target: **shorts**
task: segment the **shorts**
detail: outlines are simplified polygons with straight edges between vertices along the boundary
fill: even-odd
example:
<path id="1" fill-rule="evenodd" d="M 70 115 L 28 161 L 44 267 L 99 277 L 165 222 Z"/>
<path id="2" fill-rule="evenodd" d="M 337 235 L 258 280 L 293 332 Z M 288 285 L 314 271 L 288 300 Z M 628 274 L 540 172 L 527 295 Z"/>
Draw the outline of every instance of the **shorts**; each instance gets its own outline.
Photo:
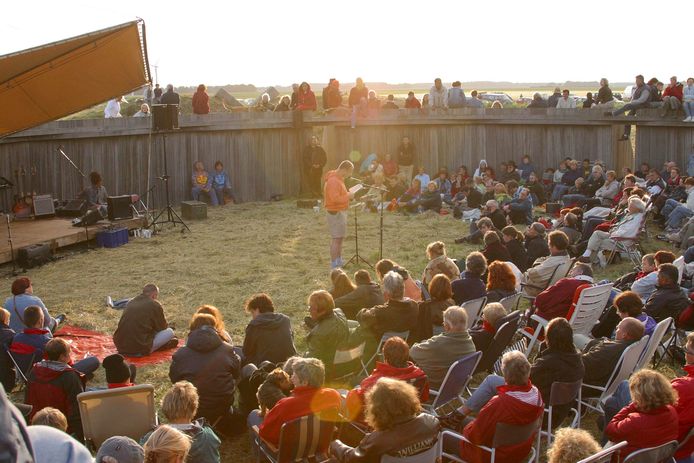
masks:
<path id="1" fill-rule="evenodd" d="M 333 213 L 329 211 L 327 213 L 327 218 L 328 228 L 332 239 L 343 238 L 346 236 L 347 226 L 347 211 L 338 211 Z"/>

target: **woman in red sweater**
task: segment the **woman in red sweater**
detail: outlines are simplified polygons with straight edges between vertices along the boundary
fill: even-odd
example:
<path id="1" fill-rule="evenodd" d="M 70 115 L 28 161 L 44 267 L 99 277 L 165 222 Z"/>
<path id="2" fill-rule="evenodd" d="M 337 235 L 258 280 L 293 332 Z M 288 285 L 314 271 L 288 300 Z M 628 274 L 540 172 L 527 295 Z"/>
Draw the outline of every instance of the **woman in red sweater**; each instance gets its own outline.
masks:
<path id="1" fill-rule="evenodd" d="M 298 95 L 297 109 L 302 111 L 307 110 L 315 111 L 317 107 L 316 98 L 314 93 L 311 89 L 310 85 L 306 82 L 302 82 L 299 88 Z"/>
<path id="2" fill-rule="evenodd" d="M 677 394 L 667 379 L 660 373 L 652 370 L 644 369 L 632 375 L 629 381 L 629 386 L 632 402 L 617 413 L 606 427 L 605 434 L 611 441 L 616 443 L 627 440 L 627 446 L 620 450 L 621 460 L 631 453 L 640 449 L 658 446 L 678 438 L 678 414 L 674 406 L 677 402 Z"/>

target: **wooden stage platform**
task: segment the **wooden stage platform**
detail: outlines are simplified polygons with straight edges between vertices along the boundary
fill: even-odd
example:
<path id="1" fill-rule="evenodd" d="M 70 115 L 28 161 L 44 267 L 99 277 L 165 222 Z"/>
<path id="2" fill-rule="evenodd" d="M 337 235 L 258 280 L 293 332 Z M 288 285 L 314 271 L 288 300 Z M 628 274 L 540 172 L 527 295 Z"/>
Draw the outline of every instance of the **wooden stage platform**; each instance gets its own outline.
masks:
<path id="1" fill-rule="evenodd" d="M 57 218 L 39 219 L 15 220 L 10 223 L 14 250 L 16 258 L 18 249 L 34 244 L 48 243 L 54 252 L 59 248 L 68 246 L 94 239 L 99 231 L 112 225 L 119 227 L 128 227 L 128 229 L 140 228 L 144 224 L 144 219 L 140 218 L 127 219 L 114 222 L 103 220 L 94 225 L 89 226 L 87 230 L 83 227 L 72 227 L 72 218 Z M 0 265 L 12 261 L 9 243 L 7 237 L 6 219 L 0 223 Z"/>

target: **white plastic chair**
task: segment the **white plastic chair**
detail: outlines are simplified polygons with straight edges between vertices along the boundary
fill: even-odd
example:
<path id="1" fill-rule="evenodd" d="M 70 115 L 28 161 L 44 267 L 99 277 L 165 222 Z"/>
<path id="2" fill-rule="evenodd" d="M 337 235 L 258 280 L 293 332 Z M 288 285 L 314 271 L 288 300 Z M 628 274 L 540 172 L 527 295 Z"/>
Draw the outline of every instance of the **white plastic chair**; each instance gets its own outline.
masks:
<path id="1" fill-rule="evenodd" d="M 568 320 L 573 329 L 574 335 L 589 336 L 590 332 L 602 313 L 609 299 L 613 286 L 611 283 L 584 288 L 581 292 L 572 314 Z M 546 331 L 549 321 L 533 313 L 529 319 L 536 321 L 537 325 L 532 334 L 524 330 L 518 331 L 530 340 L 528 346 L 525 356 L 529 355 L 537 342 L 540 335 Z"/>
<path id="2" fill-rule="evenodd" d="M 359 345 L 348 349 L 336 350 L 333 362 L 336 371 L 338 366 L 351 363 L 352 362 L 358 361 L 361 368 L 356 373 L 362 373 L 366 376 L 368 376 L 368 372 L 364 364 L 362 359 L 366 344 L 365 340 Z M 344 379 L 354 374 L 354 372 L 349 372 L 332 380 L 337 380 Z"/>
<path id="3" fill-rule="evenodd" d="M 678 441 L 674 440 L 659 446 L 641 449 L 631 453 L 624 459 L 623 463 L 662 463 L 671 462 L 678 446 Z"/>
<path id="4" fill-rule="evenodd" d="M 668 317 L 657 324 L 649 338 L 648 342 L 636 367 L 636 371 L 644 368 L 653 357 L 665 334 L 669 331 L 673 324 L 673 318 Z"/>
<path id="5" fill-rule="evenodd" d="M 623 441 L 605 448 L 591 456 L 581 460 L 576 463 L 610 463 L 614 455 L 627 445 L 627 441 Z"/>
<path id="6" fill-rule="evenodd" d="M 641 340 L 633 343 L 624 350 L 611 375 L 607 382 L 604 386 L 584 383 L 584 387 L 597 390 L 602 394 L 597 398 L 588 398 L 581 400 L 581 405 L 603 414 L 602 406 L 607 399 L 614 393 L 620 383 L 629 378 L 631 374 L 635 371 L 639 360 L 648 342 L 648 336 L 644 336 Z M 589 402 L 596 403 L 593 405 Z"/>
<path id="7" fill-rule="evenodd" d="M 499 302 L 503 306 L 507 313 L 510 313 L 515 310 L 518 303 L 521 297 L 521 293 L 519 292 L 501 299 Z"/>

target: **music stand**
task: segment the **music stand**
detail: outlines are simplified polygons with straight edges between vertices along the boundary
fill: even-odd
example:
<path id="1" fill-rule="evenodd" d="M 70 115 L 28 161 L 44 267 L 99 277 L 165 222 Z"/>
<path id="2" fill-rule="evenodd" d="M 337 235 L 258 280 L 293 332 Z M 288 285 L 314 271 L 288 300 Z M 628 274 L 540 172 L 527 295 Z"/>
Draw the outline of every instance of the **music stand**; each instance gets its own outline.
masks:
<path id="1" fill-rule="evenodd" d="M 365 205 L 362 203 L 357 203 L 350 207 L 354 210 L 354 219 L 355 241 L 355 254 L 344 264 L 347 265 L 354 262 L 358 266 L 360 262 L 365 264 L 374 269 L 373 265 L 364 258 L 359 254 L 358 235 L 358 209 Z"/>
<path id="2" fill-rule="evenodd" d="M 178 214 L 171 205 L 169 193 L 169 181 L 166 146 L 167 142 L 166 134 L 173 131 L 178 128 L 178 105 L 153 105 L 152 124 L 152 130 L 161 134 L 161 138 L 163 142 L 163 158 L 164 174 L 158 178 L 164 182 L 164 185 L 166 206 L 154 218 L 147 228 L 152 228 L 156 233 L 156 225 L 162 225 L 168 223 L 177 224 L 181 224 L 186 230 L 191 231 L 187 225 Z M 166 211 L 166 218 L 162 217 Z"/>
<path id="3" fill-rule="evenodd" d="M 359 182 L 363 187 L 376 190 L 380 192 L 379 215 L 379 260 L 383 259 L 383 241 L 384 207 L 384 194 L 390 191 L 384 186 L 379 186 L 362 182 Z"/>

